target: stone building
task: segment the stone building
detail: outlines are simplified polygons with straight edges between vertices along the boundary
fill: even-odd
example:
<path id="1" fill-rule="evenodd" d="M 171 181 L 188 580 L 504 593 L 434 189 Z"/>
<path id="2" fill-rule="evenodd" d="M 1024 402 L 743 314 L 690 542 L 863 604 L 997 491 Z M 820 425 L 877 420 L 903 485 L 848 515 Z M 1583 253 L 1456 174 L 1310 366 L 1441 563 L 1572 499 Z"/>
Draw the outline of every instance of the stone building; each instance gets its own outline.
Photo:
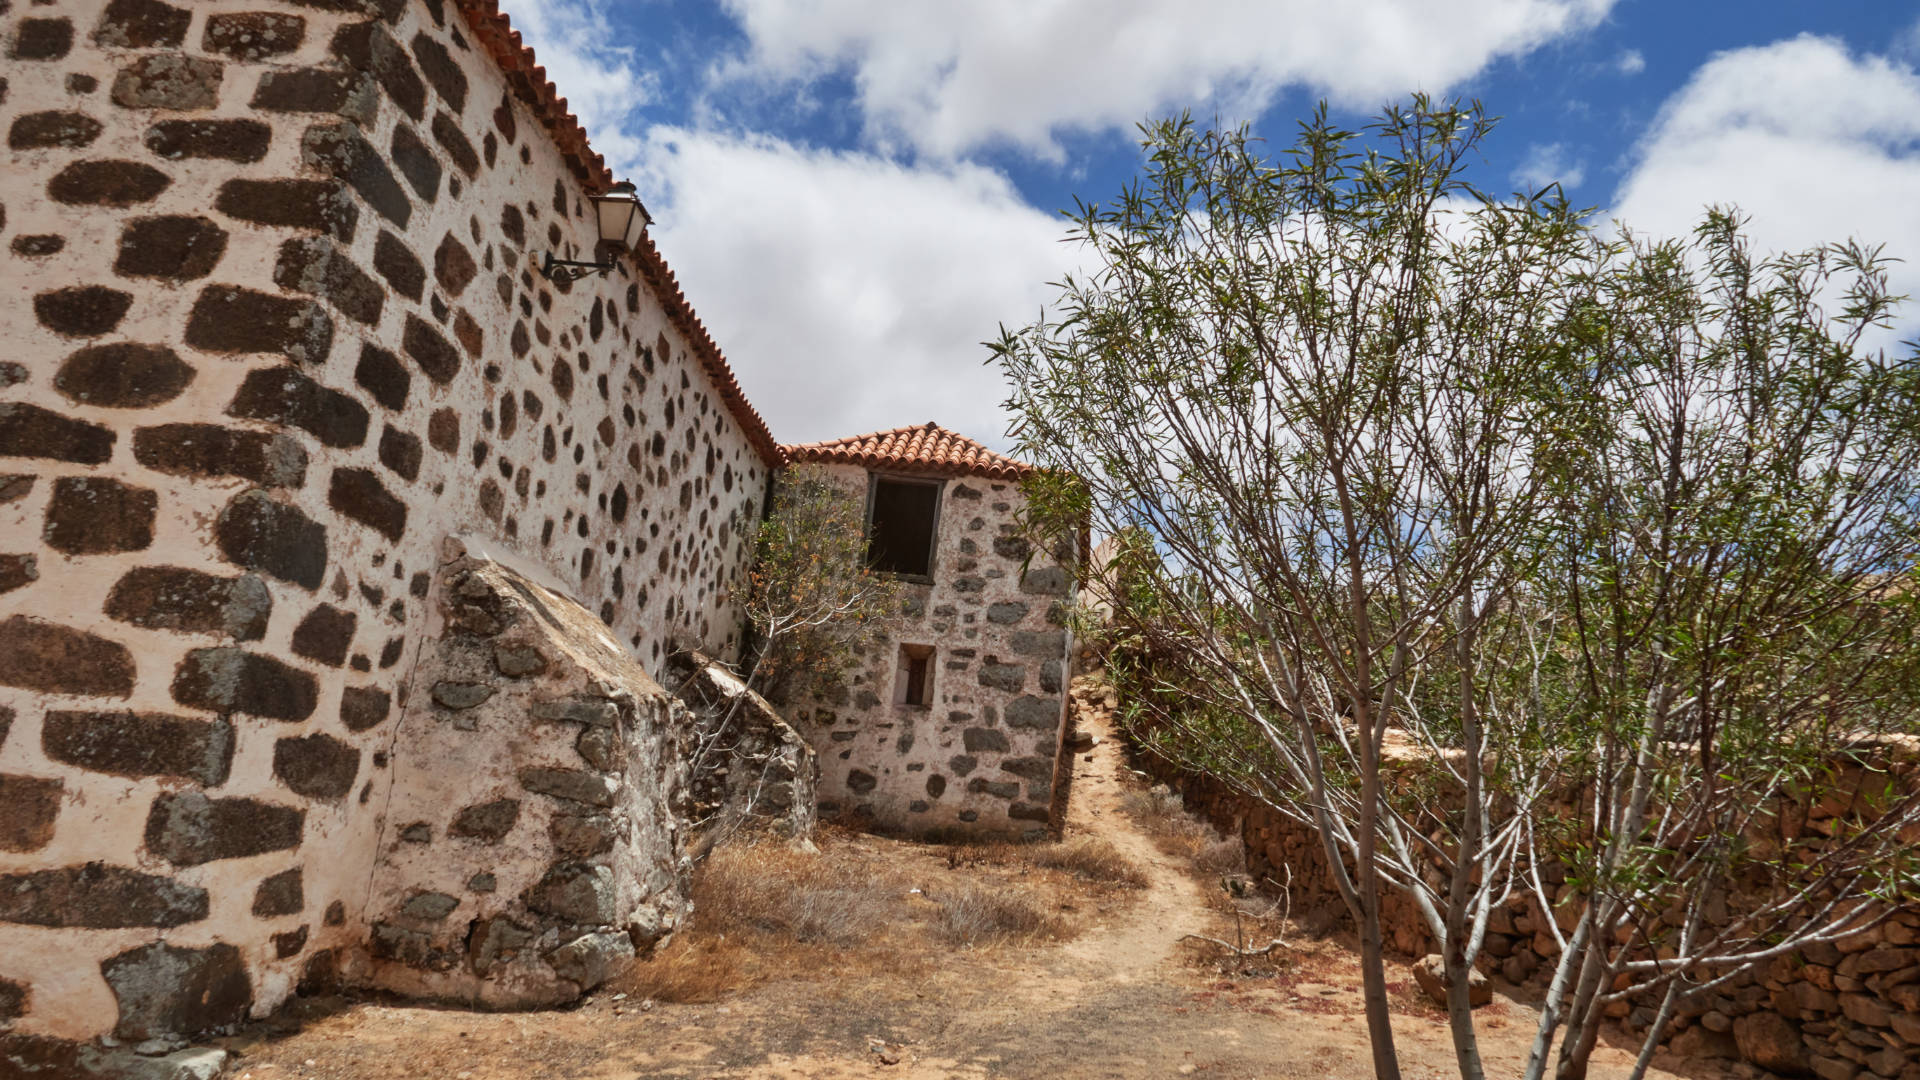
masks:
<path id="1" fill-rule="evenodd" d="M 345 983 L 492 1007 L 570 1000 L 672 929 L 687 911 L 688 824 L 733 800 L 802 831 L 814 820 L 816 753 L 723 666 L 741 659 L 748 565 L 771 479 L 785 459 L 649 239 L 624 252 L 600 246 L 592 200 L 615 180 L 494 0 L 71 0 L 0 6 L 0 246 L 0 643 L 0 1068 L 80 1069 L 96 1036 L 160 1047 L 268 1013 L 296 991 Z M 834 808 L 904 827 L 1044 828 L 1060 729 L 1065 571 L 1028 555 L 1013 526 L 1022 466 L 932 427 L 793 450 L 872 486 L 883 557 L 911 580 L 917 606 L 842 702 L 812 704 Z M 550 280 L 546 258 L 606 263 L 605 274 Z M 732 748 L 708 762 L 691 745 Z"/>
<path id="2" fill-rule="evenodd" d="M 880 827 L 916 834 L 955 832 L 1033 834 L 1055 826 L 1056 771 L 1062 767 L 1064 684 L 1071 647 L 1066 620 L 1073 569 L 1024 539 L 1018 522 L 1023 500 L 1018 483 L 1032 468 L 930 422 L 841 440 L 785 447 L 791 464 L 816 463 L 867 507 L 870 564 L 898 575 L 907 591 L 906 611 L 831 700 L 811 699 L 795 707 L 796 726 L 808 733 L 820 762 L 820 813 L 867 820 Z"/>
<path id="3" fill-rule="evenodd" d="M 127 1042 L 192 1035 L 271 1010 L 302 984 L 344 978 L 457 1000 L 522 1003 L 566 997 L 674 921 L 685 906 L 676 803 L 687 784 L 677 747 L 690 714 L 655 685 L 676 647 L 736 658 L 750 545 L 779 452 L 650 241 L 577 283 L 543 278 L 542 257 L 592 260 L 598 236 L 589 199 L 614 179 L 492 0 L 71 0 L 0 5 L 0 260 L 0 697 L 0 1020 L 10 1061 L 110 1031 Z"/>

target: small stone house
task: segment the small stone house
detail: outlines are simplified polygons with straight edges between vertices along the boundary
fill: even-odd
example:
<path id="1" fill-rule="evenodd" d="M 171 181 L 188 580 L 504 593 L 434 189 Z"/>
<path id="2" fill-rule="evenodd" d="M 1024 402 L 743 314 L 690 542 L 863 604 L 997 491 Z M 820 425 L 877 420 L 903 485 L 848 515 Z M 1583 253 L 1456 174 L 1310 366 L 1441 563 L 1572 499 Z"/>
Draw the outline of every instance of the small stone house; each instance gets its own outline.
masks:
<path id="1" fill-rule="evenodd" d="M 820 762 L 819 794 L 822 817 L 840 816 L 903 833 L 1037 834 L 1057 825 L 1054 807 L 1063 736 L 1064 692 L 1071 646 L 1066 620 L 1073 570 L 1027 542 L 1018 523 L 1023 500 L 1019 482 L 1034 469 L 931 422 L 827 442 L 785 446 L 789 465 L 817 464 L 866 505 L 869 564 L 899 576 L 906 589 L 905 611 L 837 693 L 795 704 L 792 719 L 810 738 Z"/>

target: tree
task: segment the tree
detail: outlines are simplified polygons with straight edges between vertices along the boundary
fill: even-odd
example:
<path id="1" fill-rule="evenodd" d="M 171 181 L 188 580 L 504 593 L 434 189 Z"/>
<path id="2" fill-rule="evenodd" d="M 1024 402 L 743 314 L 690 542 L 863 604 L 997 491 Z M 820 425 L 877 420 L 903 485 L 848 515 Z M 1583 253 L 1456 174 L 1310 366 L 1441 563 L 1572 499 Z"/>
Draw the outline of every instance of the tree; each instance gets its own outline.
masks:
<path id="1" fill-rule="evenodd" d="M 1755 266 L 1728 218 L 1714 217 L 1698 248 L 1604 240 L 1556 189 L 1493 200 L 1467 185 L 1462 168 L 1492 126 L 1480 110 L 1415 101 L 1351 132 L 1316 114 L 1277 163 L 1262 159 L 1244 131 L 1202 131 L 1183 117 L 1146 130 L 1147 173 L 1110 206 L 1078 206 L 1073 230 L 1099 269 L 1063 283 L 1056 315 L 991 344 L 1009 380 L 1018 449 L 1054 480 L 1029 492 L 1037 532 L 1086 517 L 1119 548 L 1105 572 L 1119 679 L 1136 725 L 1162 752 L 1316 829 L 1358 930 L 1376 1076 L 1397 1076 L 1382 962 L 1380 888 L 1410 896 L 1444 955 L 1457 1063 L 1463 1078 L 1482 1075 L 1466 986 L 1494 904 L 1526 890 L 1552 912 L 1540 868 L 1579 857 L 1589 866 L 1528 1074 L 1540 1076 L 1557 1035 L 1562 1077 L 1580 1075 L 1617 972 L 1667 987 L 1864 915 L 1853 902 L 1889 880 L 1888 838 L 1912 803 L 1879 819 L 1822 879 L 1831 903 L 1809 922 L 1803 895 L 1764 931 L 1722 933 L 1705 953 L 1698 932 L 1652 970 L 1611 935 L 1681 896 L 1696 907 L 1741 848 L 1736 798 L 1751 812 L 1858 728 L 1914 730 L 1911 662 L 1895 646 L 1911 633 L 1916 506 L 1914 363 L 1890 361 L 1861 346 L 1892 308 L 1874 253 L 1847 247 Z M 1670 707 L 1686 697 L 1674 663 L 1648 666 L 1635 648 L 1681 649 L 1676 629 L 1701 612 L 1720 612 L 1715 635 L 1685 637 L 1690 675 L 1716 687 L 1737 667 L 1744 710 L 1714 692 L 1714 717 L 1648 726 L 1643 689 Z M 1674 557 L 1684 545 L 1638 545 L 1663 508 L 1726 530 L 1701 563 Z M 1764 633 L 1806 668 L 1794 701 L 1842 709 L 1810 734 L 1808 709 L 1771 704 Z M 1741 469 L 1724 465 L 1742 426 L 1710 423 L 1673 443 L 1675 410 L 1742 418 L 1753 447 Z M 1715 740 L 1792 747 L 1730 781 Z M 1749 575 L 1734 601 L 1715 582 L 1734 561 Z M 1799 380 L 1792 394 L 1766 388 L 1760 375 Z M 1816 300 L 1836 290 L 1847 304 L 1829 317 Z M 1665 397 L 1646 387 L 1678 362 Z M 1714 771 L 1703 798 L 1687 784 Z"/>
<path id="2" fill-rule="evenodd" d="M 856 663 L 855 648 L 878 632 L 882 620 L 898 612 L 899 592 L 895 579 L 867 567 L 864 510 L 861 494 L 835 482 L 826 468 L 803 464 L 776 478 L 770 510 L 760 528 L 747 608 L 756 639 L 748 683 L 771 700 L 784 703 L 798 695 L 823 693 Z"/>

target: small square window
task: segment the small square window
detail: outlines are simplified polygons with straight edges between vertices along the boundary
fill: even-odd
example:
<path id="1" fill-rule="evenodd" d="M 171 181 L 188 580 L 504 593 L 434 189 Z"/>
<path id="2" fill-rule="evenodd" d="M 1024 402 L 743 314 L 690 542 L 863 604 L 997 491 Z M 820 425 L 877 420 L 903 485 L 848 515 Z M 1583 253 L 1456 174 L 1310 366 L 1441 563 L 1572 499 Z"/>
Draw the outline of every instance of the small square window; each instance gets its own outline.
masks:
<path id="1" fill-rule="evenodd" d="M 932 482 L 875 478 L 870 498 L 868 536 L 868 564 L 877 570 L 918 577 L 930 576 L 940 485 Z"/>
<path id="2" fill-rule="evenodd" d="M 932 701 L 934 648 L 929 645 L 901 644 L 899 648 L 894 703 L 900 705 L 931 707 Z"/>

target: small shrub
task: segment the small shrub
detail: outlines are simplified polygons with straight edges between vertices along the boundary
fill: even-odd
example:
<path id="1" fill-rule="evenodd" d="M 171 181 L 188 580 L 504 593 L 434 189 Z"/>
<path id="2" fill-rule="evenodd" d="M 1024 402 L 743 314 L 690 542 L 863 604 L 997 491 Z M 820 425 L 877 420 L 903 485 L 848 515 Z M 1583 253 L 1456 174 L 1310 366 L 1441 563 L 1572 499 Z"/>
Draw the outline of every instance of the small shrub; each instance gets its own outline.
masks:
<path id="1" fill-rule="evenodd" d="M 1003 890 L 991 889 L 967 883 L 950 886 L 934 899 L 941 909 L 934 924 L 938 936 L 953 945 L 982 945 L 1015 938 L 1060 936 L 1063 929 L 1061 922 L 1024 894 Z"/>
<path id="2" fill-rule="evenodd" d="M 1036 846 L 1029 851 L 1028 860 L 1032 865 L 1066 871 L 1086 880 L 1140 888 L 1149 884 L 1146 874 L 1108 841 L 1090 837 L 1080 837 L 1062 843 Z"/>
<path id="3" fill-rule="evenodd" d="M 1245 872 L 1245 847 L 1239 838 L 1209 839 L 1192 857 L 1194 868 L 1207 876 L 1234 876 Z"/>
<path id="4" fill-rule="evenodd" d="M 696 877 L 693 893 L 696 916 L 703 932 L 718 934 L 749 932 L 778 935 L 797 942 L 841 946 L 860 944 L 896 917 L 906 886 L 885 877 L 877 877 L 859 867 L 833 863 L 817 854 L 807 854 L 772 842 L 717 848 Z"/>
<path id="5" fill-rule="evenodd" d="M 745 950 L 739 943 L 708 939 L 689 944 L 683 935 L 648 959 L 634 964 L 613 982 L 613 987 L 636 1001 L 650 999 L 661 1002 L 693 1004 L 719 1001 L 742 987 L 748 981 L 743 962 Z"/>

